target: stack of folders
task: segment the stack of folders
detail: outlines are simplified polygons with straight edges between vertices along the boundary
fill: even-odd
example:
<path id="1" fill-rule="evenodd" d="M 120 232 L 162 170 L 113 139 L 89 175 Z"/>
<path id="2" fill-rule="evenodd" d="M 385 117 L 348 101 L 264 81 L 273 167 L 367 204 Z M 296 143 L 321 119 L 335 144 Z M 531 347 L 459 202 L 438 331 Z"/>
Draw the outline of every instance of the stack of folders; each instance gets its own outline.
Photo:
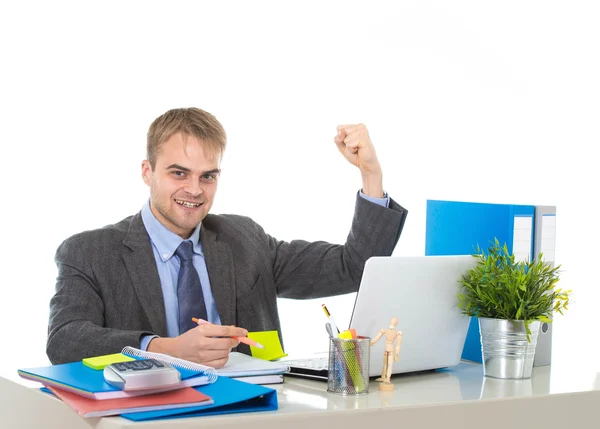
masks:
<path id="1" fill-rule="evenodd" d="M 42 391 L 56 396 L 84 418 L 120 415 L 125 418 L 136 421 L 175 417 L 208 415 L 254 411 L 276 410 L 278 406 L 276 393 L 273 389 L 257 384 L 243 382 L 229 377 L 230 374 L 238 377 L 247 376 L 257 382 L 256 376 L 266 376 L 266 373 L 254 373 L 245 357 L 233 357 L 239 364 L 232 362 L 220 370 L 164 355 L 142 351 L 127 346 L 120 354 L 90 358 L 82 361 L 36 368 L 19 369 L 18 373 L 22 378 L 39 382 L 43 385 Z M 125 391 L 110 385 L 104 379 L 103 369 L 105 365 L 97 366 L 91 363 L 108 358 L 112 359 L 105 364 L 135 359 L 153 358 L 170 364 L 181 373 L 181 381 L 178 385 L 154 389 L 147 389 L 139 391 Z M 274 364 L 265 360 L 265 365 Z M 258 359 L 247 357 L 252 360 Z"/>

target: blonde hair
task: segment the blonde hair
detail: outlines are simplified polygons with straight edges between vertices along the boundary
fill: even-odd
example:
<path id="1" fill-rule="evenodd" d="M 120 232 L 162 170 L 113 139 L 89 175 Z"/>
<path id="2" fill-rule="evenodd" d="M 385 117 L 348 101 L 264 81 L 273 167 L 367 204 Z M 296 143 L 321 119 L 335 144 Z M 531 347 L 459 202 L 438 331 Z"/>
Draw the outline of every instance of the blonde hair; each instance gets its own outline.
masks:
<path id="1" fill-rule="evenodd" d="M 153 171 L 155 169 L 156 159 L 161 145 L 175 134 L 180 132 L 185 136 L 193 136 L 204 143 L 204 148 L 210 154 L 221 158 L 225 150 L 226 144 L 226 133 L 221 123 L 211 114 L 203 110 L 196 108 L 179 108 L 169 110 L 154 120 L 149 128 L 147 136 L 147 158 Z"/>

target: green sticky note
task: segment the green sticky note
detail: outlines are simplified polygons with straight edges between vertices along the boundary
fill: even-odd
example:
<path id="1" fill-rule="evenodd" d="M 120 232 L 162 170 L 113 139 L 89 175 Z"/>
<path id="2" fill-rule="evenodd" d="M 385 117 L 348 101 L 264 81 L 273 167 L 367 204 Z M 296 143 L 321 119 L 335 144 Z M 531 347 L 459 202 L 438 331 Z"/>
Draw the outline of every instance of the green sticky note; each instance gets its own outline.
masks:
<path id="1" fill-rule="evenodd" d="M 81 361 L 84 365 L 96 370 L 100 370 L 110 364 L 131 361 L 136 360 L 133 358 L 125 355 L 121 353 L 116 353 L 114 354 L 85 358 Z"/>
<path id="2" fill-rule="evenodd" d="M 284 352 L 281 345 L 277 331 L 273 330 L 274 331 L 267 331 L 249 332 L 248 337 L 256 341 L 265 347 L 263 349 L 251 346 L 250 348 L 252 356 L 261 359 L 270 361 L 287 356 Z"/>

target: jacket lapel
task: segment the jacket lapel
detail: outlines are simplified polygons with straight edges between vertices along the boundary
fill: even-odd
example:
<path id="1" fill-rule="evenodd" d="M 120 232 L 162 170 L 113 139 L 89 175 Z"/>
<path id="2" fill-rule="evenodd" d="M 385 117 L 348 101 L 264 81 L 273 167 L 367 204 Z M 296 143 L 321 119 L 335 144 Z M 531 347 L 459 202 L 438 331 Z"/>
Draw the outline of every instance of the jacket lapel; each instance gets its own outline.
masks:
<path id="1" fill-rule="evenodd" d="M 233 325 L 237 322 L 235 316 L 236 310 L 236 301 L 235 280 L 232 253 L 229 243 L 217 240 L 217 234 L 213 231 L 206 229 L 203 223 L 200 239 L 207 267 L 212 292 L 222 325 Z"/>
<path id="2" fill-rule="evenodd" d="M 164 302 L 160 280 L 149 237 L 142 220 L 140 212 L 132 218 L 128 234 L 123 243 L 129 248 L 129 252 L 125 251 L 123 257 L 126 266 L 130 276 L 134 289 L 154 333 L 160 336 L 167 336 L 166 321 Z"/>

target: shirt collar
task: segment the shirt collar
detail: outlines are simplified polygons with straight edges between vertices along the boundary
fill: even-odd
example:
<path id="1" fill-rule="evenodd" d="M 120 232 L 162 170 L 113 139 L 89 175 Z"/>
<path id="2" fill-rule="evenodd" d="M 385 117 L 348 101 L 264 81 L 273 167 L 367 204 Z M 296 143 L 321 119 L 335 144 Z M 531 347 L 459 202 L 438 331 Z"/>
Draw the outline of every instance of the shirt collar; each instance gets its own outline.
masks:
<path id="1" fill-rule="evenodd" d="M 184 240 L 176 234 L 171 231 L 167 228 L 155 217 L 150 208 L 150 200 L 148 200 L 142 208 L 141 212 L 142 220 L 153 244 L 156 248 L 162 261 L 165 262 L 171 258 L 180 244 Z M 193 252 L 204 257 L 200 240 L 201 222 L 194 230 L 191 236 L 187 239 L 193 243 Z"/>

